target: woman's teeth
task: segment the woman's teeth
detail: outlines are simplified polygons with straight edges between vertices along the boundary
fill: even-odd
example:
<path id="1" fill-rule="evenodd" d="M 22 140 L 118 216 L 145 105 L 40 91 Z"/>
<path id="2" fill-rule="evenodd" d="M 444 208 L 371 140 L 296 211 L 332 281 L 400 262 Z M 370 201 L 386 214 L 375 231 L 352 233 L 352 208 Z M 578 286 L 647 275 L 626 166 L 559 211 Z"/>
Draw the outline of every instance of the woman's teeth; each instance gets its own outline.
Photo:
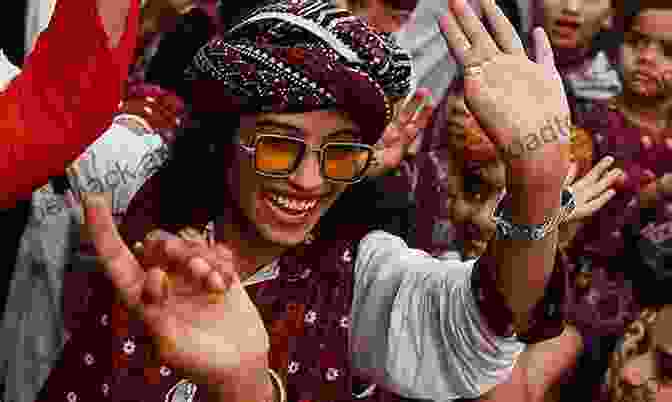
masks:
<path id="1" fill-rule="evenodd" d="M 274 203 L 283 208 L 298 213 L 305 212 L 314 208 L 317 204 L 319 200 L 303 200 L 293 199 L 273 193 L 270 198 Z"/>

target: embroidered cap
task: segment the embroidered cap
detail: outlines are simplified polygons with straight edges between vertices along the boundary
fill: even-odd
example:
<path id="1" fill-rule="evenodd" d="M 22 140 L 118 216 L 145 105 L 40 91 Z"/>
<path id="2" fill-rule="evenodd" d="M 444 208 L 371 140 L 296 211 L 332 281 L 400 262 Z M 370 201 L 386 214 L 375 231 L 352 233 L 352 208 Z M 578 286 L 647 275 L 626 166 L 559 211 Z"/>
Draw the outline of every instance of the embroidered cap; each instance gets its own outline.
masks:
<path id="1" fill-rule="evenodd" d="M 194 112 L 231 112 L 236 113 L 281 112 L 294 113 L 333 108 L 345 111 L 360 127 L 366 143 L 375 143 L 385 127 L 392 119 L 395 101 L 406 96 L 410 89 L 411 64 L 409 55 L 399 47 L 389 35 L 377 32 L 360 19 L 324 0 L 292 0 L 272 3 L 255 10 L 223 34 L 215 37 L 199 50 L 186 72 L 186 77 L 191 83 L 190 103 Z"/>

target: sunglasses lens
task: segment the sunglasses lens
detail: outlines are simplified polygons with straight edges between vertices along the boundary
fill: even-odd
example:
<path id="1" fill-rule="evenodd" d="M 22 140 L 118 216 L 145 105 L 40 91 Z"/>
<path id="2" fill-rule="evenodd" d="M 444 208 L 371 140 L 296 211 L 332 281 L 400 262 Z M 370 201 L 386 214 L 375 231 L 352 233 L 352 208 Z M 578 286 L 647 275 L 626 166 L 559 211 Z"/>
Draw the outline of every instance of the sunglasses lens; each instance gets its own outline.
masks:
<path id="1" fill-rule="evenodd" d="M 360 145 L 350 144 L 329 144 L 325 149 L 324 172 L 325 176 L 330 179 L 347 181 L 357 178 L 362 175 L 372 155 L 371 149 Z"/>
<path id="2" fill-rule="evenodd" d="M 256 148 L 256 168 L 260 171 L 271 174 L 290 174 L 295 167 L 298 159 L 303 153 L 305 146 L 302 142 L 294 140 L 290 138 L 285 138 L 266 136 L 262 136 L 258 142 Z"/>

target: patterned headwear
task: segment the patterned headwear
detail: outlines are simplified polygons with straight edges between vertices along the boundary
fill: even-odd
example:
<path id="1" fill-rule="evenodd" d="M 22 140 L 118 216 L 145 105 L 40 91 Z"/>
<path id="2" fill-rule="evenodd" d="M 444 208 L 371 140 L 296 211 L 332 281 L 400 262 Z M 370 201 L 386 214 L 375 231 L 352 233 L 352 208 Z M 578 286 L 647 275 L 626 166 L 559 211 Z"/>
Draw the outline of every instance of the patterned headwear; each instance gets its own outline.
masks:
<path id="1" fill-rule="evenodd" d="M 411 64 L 409 55 L 399 47 L 389 35 L 379 33 L 350 13 L 323 0 L 291 0 L 272 3 L 257 9 L 222 35 L 216 37 L 199 50 L 187 72 L 187 79 L 192 81 L 189 101 L 194 112 L 222 112 L 245 113 L 274 112 L 298 113 L 321 109 L 334 108 L 344 111 L 361 127 L 364 142 L 372 144 L 378 140 L 384 128 L 392 120 L 395 100 L 406 96 L 410 89 Z"/>

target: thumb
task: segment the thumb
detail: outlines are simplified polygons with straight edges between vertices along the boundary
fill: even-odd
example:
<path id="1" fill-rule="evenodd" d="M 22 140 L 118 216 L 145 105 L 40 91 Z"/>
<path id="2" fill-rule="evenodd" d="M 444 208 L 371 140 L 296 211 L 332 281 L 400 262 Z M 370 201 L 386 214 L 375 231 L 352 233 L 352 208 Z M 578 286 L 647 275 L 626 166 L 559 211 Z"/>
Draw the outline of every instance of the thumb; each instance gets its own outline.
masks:
<path id="1" fill-rule="evenodd" d="M 84 207 L 85 223 L 85 228 L 104 267 L 106 274 L 120 292 L 123 298 L 132 308 L 137 306 L 140 302 L 144 272 L 132 253 L 124 243 L 116 227 L 109 202 L 106 196 L 100 193 L 83 193 L 82 198 Z"/>

